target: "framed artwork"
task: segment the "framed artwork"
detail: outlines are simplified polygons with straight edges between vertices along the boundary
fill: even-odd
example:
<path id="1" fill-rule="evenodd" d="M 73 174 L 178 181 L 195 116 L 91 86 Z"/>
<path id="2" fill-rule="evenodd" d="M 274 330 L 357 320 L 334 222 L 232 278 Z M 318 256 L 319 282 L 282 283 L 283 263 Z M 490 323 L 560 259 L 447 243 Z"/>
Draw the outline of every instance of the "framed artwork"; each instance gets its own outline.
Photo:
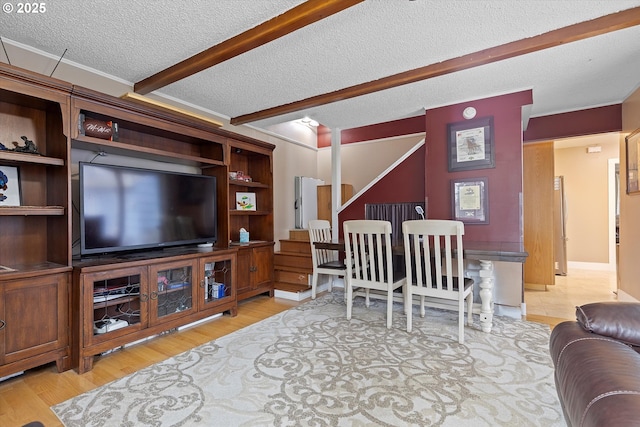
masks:
<path id="1" fill-rule="evenodd" d="M 21 206 L 21 197 L 19 175 L 17 167 L 0 165 L 0 206 Z"/>
<path id="2" fill-rule="evenodd" d="M 495 167 L 495 153 L 493 131 L 493 116 L 471 120 L 448 124 L 447 128 L 448 132 L 448 171 L 450 172 L 490 168 Z"/>
<path id="3" fill-rule="evenodd" d="M 630 134 L 625 138 L 626 152 L 627 187 L 627 194 L 631 195 L 640 194 L 638 175 L 638 169 L 640 149 L 639 150 L 640 140 L 640 127 Z"/>
<path id="4" fill-rule="evenodd" d="M 458 220 L 465 223 L 480 224 L 489 224 L 488 195 L 488 179 L 484 177 L 482 178 L 477 178 L 459 179 L 451 180 L 451 187 L 452 193 L 451 197 L 452 203 L 452 216 L 454 220 Z"/>
<path id="5" fill-rule="evenodd" d="M 252 211 L 256 211 L 256 193 L 236 192 L 236 206 L 237 210 Z"/>

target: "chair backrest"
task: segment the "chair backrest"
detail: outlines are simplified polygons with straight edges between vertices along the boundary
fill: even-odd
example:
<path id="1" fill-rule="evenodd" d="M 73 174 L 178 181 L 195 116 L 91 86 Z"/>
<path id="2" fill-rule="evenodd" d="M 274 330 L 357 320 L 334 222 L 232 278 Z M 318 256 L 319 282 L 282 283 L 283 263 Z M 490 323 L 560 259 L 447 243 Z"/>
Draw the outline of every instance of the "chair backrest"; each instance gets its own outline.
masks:
<path id="1" fill-rule="evenodd" d="M 464 225 L 461 221 L 447 220 L 416 220 L 403 222 L 404 245 L 407 280 L 410 285 L 435 289 L 441 296 L 452 297 L 457 294 L 452 285 L 454 282 L 453 277 L 464 277 L 464 263 L 462 255 L 463 248 L 462 237 L 464 233 Z"/>
<path id="2" fill-rule="evenodd" d="M 329 262 L 338 260 L 338 252 L 336 251 L 324 249 L 315 249 L 313 246 L 313 242 L 321 241 L 332 242 L 332 236 L 330 222 L 326 220 L 309 220 L 308 226 L 310 242 L 312 246 L 312 261 L 314 266 L 316 266 Z"/>
<path id="3" fill-rule="evenodd" d="M 379 287 L 390 285 L 393 281 L 392 247 L 391 242 L 391 225 L 390 221 L 372 220 L 350 220 L 343 223 L 346 258 L 352 262 L 347 262 L 347 281 L 351 281 L 353 287 L 363 286 L 369 287 L 373 284 Z"/>

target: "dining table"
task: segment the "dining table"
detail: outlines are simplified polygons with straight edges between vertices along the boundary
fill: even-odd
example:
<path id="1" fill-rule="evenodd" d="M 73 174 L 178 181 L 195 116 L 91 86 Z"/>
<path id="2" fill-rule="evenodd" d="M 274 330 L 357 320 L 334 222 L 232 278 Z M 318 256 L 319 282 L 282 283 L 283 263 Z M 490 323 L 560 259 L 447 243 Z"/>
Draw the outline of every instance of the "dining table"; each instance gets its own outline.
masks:
<path id="1" fill-rule="evenodd" d="M 488 333 L 492 331 L 494 307 L 493 295 L 494 281 L 494 262 L 505 262 L 524 263 L 529 255 L 524 249 L 524 244 L 519 242 L 482 241 L 464 240 L 463 245 L 463 259 L 478 261 L 480 268 L 478 272 L 480 279 L 479 288 L 480 306 L 478 311 L 482 331 Z M 317 249 L 337 250 L 344 255 L 345 245 L 343 241 L 317 241 L 312 244 Z M 404 245 L 394 245 L 392 249 L 393 255 L 404 259 Z"/>

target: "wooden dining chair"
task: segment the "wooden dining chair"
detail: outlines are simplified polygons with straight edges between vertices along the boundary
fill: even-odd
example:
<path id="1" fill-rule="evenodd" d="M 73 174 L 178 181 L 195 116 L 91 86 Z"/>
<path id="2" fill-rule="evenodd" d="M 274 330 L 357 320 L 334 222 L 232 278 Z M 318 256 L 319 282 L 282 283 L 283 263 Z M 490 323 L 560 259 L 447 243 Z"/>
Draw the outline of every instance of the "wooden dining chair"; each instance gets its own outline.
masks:
<path id="1" fill-rule="evenodd" d="M 374 220 L 350 220 L 343 223 L 345 246 L 345 256 L 348 261 L 345 279 L 347 311 L 347 319 L 351 320 L 354 294 L 355 289 L 363 289 L 367 308 L 370 304 L 370 298 L 387 299 L 386 320 L 387 328 L 391 328 L 392 322 L 393 295 L 395 290 L 406 284 L 404 278 L 394 280 L 394 275 L 391 238 L 391 225 L 390 221 Z"/>
<path id="2" fill-rule="evenodd" d="M 425 298 L 429 297 L 437 300 L 444 300 L 455 301 L 455 304 L 439 304 L 438 307 L 458 310 L 458 343 L 464 343 L 464 324 L 465 300 L 468 317 L 468 325 L 472 324 L 473 287 L 474 283 L 472 279 L 464 277 L 463 246 L 464 225 L 461 221 L 445 220 L 412 220 L 404 222 L 402 227 L 405 253 L 405 264 L 407 285 L 405 295 L 405 310 L 407 317 L 407 333 L 412 331 L 412 322 L 413 295 L 420 295 L 420 311 L 421 317 L 425 317 Z M 459 256 L 455 257 L 454 249 Z"/>
<path id="3" fill-rule="evenodd" d="M 329 275 L 329 280 L 328 291 L 332 292 L 333 281 L 336 276 L 346 276 L 346 267 L 343 262 L 339 260 L 339 256 L 338 251 L 326 249 L 315 249 L 314 242 L 320 241 L 331 242 L 332 240 L 330 223 L 325 220 L 309 220 L 308 225 L 309 235 L 311 246 L 313 271 L 312 276 L 312 299 L 316 298 L 318 279 L 320 275 Z"/>

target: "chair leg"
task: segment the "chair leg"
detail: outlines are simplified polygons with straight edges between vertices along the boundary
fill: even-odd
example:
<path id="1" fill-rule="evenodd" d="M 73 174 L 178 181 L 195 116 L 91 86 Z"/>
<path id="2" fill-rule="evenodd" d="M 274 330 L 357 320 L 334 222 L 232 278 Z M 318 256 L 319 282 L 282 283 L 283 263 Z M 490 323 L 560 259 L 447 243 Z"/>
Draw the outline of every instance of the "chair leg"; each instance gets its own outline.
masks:
<path id="1" fill-rule="evenodd" d="M 413 306 L 412 295 L 410 287 L 409 288 L 410 285 L 407 286 L 407 291 L 405 294 L 405 308 L 407 319 L 407 331 L 409 334 L 412 330 L 412 310 Z"/>
<path id="2" fill-rule="evenodd" d="M 352 310 L 353 292 L 352 287 L 348 284 L 346 284 L 346 296 L 347 316 L 347 320 L 350 320 L 352 316 Z"/>
<path id="3" fill-rule="evenodd" d="M 458 341 L 460 344 L 464 344 L 464 318 L 465 314 L 464 309 L 464 305 L 465 301 L 463 299 L 459 299 L 459 304 L 458 311 L 459 309 L 458 320 Z"/>
<path id="4" fill-rule="evenodd" d="M 318 273 L 314 271 L 312 275 L 312 294 L 311 298 L 314 299 L 316 298 L 317 287 L 318 277 Z"/>
<path id="5" fill-rule="evenodd" d="M 387 294 L 387 328 L 391 330 L 392 324 L 392 320 L 393 300 L 393 291 L 388 291 Z"/>
<path id="6" fill-rule="evenodd" d="M 470 293 L 467 297 L 467 302 L 468 320 L 467 322 L 469 326 L 473 325 L 473 288 Z"/>
<path id="7" fill-rule="evenodd" d="M 335 277 L 334 275 L 330 275 L 329 279 L 328 290 L 330 293 L 332 290 L 334 277 Z"/>
<path id="8" fill-rule="evenodd" d="M 420 315 L 423 319 L 424 318 L 426 314 L 425 305 L 425 298 L 422 294 L 420 297 Z"/>
<path id="9" fill-rule="evenodd" d="M 365 292 L 365 305 L 368 309 L 370 305 L 370 300 L 369 289 L 366 289 Z"/>

